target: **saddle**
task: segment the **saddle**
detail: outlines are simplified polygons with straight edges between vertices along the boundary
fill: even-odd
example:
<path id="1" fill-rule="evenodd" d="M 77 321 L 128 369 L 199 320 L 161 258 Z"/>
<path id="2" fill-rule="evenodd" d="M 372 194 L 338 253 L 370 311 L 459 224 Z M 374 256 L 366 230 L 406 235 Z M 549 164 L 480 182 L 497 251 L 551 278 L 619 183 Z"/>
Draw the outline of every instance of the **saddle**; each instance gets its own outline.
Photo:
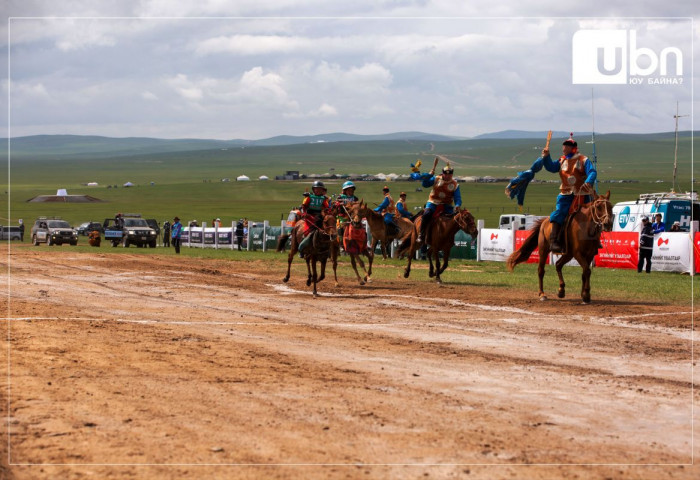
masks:
<path id="1" fill-rule="evenodd" d="M 343 237 L 343 246 L 345 251 L 350 254 L 359 254 L 363 252 L 367 249 L 367 235 L 366 231 L 362 226 L 356 227 L 350 223 L 346 226 Z"/>

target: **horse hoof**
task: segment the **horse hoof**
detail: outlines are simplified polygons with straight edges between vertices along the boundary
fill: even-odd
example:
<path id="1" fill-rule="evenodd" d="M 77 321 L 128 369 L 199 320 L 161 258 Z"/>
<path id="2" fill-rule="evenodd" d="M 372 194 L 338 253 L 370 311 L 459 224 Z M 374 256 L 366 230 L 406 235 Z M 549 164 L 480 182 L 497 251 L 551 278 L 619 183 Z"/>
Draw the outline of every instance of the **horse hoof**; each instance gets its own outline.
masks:
<path id="1" fill-rule="evenodd" d="M 560 292 L 559 291 L 557 295 L 558 297 L 559 298 L 565 298 L 565 292 L 561 291 Z"/>
<path id="2" fill-rule="evenodd" d="M 590 305 L 591 302 L 589 301 L 582 301 L 582 303 L 580 304 L 585 305 Z"/>
<path id="3" fill-rule="evenodd" d="M 362 281 L 358 282 L 360 283 L 358 284 L 362 286 L 365 285 L 365 281 L 360 280 Z"/>
<path id="4" fill-rule="evenodd" d="M 313 292 L 313 297 L 316 298 L 319 296 L 317 292 Z"/>
<path id="5" fill-rule="evenodd" d="M 312 282 L 310 281 L 312 280 L 307 280 L 306 285 L 309 286 L 310 286 Z"/>
<path id="6" fill-rule="evenodd" d="M 366 276 L 364 280 L 368 283 L 371 283 L 371 278 L 368 276 Z"/>
<path id="7" fill-rule="evenodd" d="M 405 272 L 404 274 L 404 278 L 408 278 L 409 276 L 409 272 Z"/>
<path id="8" fill-rule="evenodd" d="M 283 282 L 286 283 L 288 282 L 289 278 L 290 277 L 285 277 L 284 279 L 283 277 Z"/>
<path id="9" fill-rule="evenodd" d="M 337 282 L 335 282 L 335 287 L 338 288 L 339 287 L 339 283 Z"/>
<path id="10" fill-rule="evenodd" d="M 539 298 L 540 301 L 546 301 L 547 299 L 548 298 L 544 295 L 541 295 Z"/>

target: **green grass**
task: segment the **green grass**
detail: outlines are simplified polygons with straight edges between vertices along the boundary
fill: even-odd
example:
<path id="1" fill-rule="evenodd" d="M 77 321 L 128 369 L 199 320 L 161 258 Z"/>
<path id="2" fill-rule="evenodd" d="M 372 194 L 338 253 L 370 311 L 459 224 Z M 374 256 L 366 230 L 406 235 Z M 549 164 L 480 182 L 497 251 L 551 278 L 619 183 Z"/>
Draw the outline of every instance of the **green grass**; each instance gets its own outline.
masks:
<path id="1" fill-rule="evenodd" d="M 637 274 L 635 270 L 595 268 L 592 274 L 592 299 L 634 304 L 636 309 L 629 314 L 639 311 L 636 305 L 673 305 L 686 311 L 690 309 L 693 302 L 700 300 L 700 288 L 694 284 L 692 277 L 675 273 L 655 272 L 648 274 Z M 493 287 L 494 298 L 506 299 L 513 289 L 532 293 L 533 299 L 537 297 L 537 273 L 535 264 L 520 264 L 511 272 L 507 271 L 503 262 L 480 262 L 469 260 L 451 260 L 448 269 L 442 274 L 444 284 L 465 287 L 464 292 L 459 294 L 461 300 L 469 301 L 469 287 Z M 183 247 L 180 256 L 202 258 L 230 262 L 253 262 L 264 261 L 270 270 L 279 272 L 280 281 L 286 270 L 288 254 L 272 252 L 255 252 L 191 248 Z M 56 249 L 78 253 L 107 253 L 117 255 L 129 254 L 175 256 L 173 248 L 142 249 L 134 248 L 113 248 L 104 244 L 99 249 L 87 246 L 85 240 L 81 237 L 79 246 L 50 247 L 43 245 L 39 247 L 22 247 L 47 251 Z M 389 280 L 395 281 L 403 272 L 407 261 L 390 259 L 385 261 L 375 256 L 373 275 L 374 281 Z M 567 285 L 567 298 L 580 299 L 581 271 L 580 267 L 565 267 L 563 271 Z M 434 281 L 427 276 L 427 261 L 414 261 L 410 279 L 426 283 L 426 288 L 438 288 L 429 286 Z M 554 266 L 547 266 L 545 278 L 545 292 L 554 298 L 558 287 L 558 281 Z M 345 284 L 354 283 L 354 274 L 346 257 L 340 257 L 338 271 L 339 276 Z M 293 277 L 305 276 L 305 264 L 299 259 L 294 259 Z"/>

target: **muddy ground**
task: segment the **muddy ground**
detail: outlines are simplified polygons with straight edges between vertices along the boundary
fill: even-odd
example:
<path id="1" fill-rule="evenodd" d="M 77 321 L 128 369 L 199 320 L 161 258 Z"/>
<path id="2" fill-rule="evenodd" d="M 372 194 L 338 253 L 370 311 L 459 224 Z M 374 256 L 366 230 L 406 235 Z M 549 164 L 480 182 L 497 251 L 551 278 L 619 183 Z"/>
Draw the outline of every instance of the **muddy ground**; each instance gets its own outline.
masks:
<path id="1" fill-rule="evenodd" d="M 377 280 L 362 288 L 352 281 L 348 264 L 341 264 L 341 287 L 324 280 L 319 298 L 312 298 L 299 269 L 285 285 L 282 265 L 268 262 L 235 262 L 185 257 L 71 252 L 68 247 L 54 249 L 19 246 L 4 258 L 3 278 L 9 283 L 3 352 L 8 371 L 2 382 L 0 407 L 5 420 L 0 475 L 7 479 L 92 478 L 609 478 L 619 479 L 698 478 L 700 469 L 691 463 L 700 456 L 698 376 L 692 346 L 699 333 L 691 331 L 692 309 L 653 304 L 641 312 L 636 304 L 607 300 L 601 291 L 592 305 L 582 306 L 578 297 L 539 303 L 529 291 L 428 284 L 414 280 L 426 270 L 415 269 L 411 279 Z"/>

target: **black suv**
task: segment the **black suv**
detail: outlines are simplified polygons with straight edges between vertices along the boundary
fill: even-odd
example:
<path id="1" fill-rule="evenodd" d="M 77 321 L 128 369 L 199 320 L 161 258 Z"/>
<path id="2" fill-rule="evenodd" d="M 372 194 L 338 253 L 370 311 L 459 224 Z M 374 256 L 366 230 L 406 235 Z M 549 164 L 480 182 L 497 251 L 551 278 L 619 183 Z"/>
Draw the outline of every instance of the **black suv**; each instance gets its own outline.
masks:
<path id="1" fill-rule="evenodd" d="M 79 235 L 88 236 L 90 232 L 94 231 L 98 231 L 101 235 L 105 232 L 102 224 L 98 222 L 85 222 L 77 227 L 77 232 Z"/>

